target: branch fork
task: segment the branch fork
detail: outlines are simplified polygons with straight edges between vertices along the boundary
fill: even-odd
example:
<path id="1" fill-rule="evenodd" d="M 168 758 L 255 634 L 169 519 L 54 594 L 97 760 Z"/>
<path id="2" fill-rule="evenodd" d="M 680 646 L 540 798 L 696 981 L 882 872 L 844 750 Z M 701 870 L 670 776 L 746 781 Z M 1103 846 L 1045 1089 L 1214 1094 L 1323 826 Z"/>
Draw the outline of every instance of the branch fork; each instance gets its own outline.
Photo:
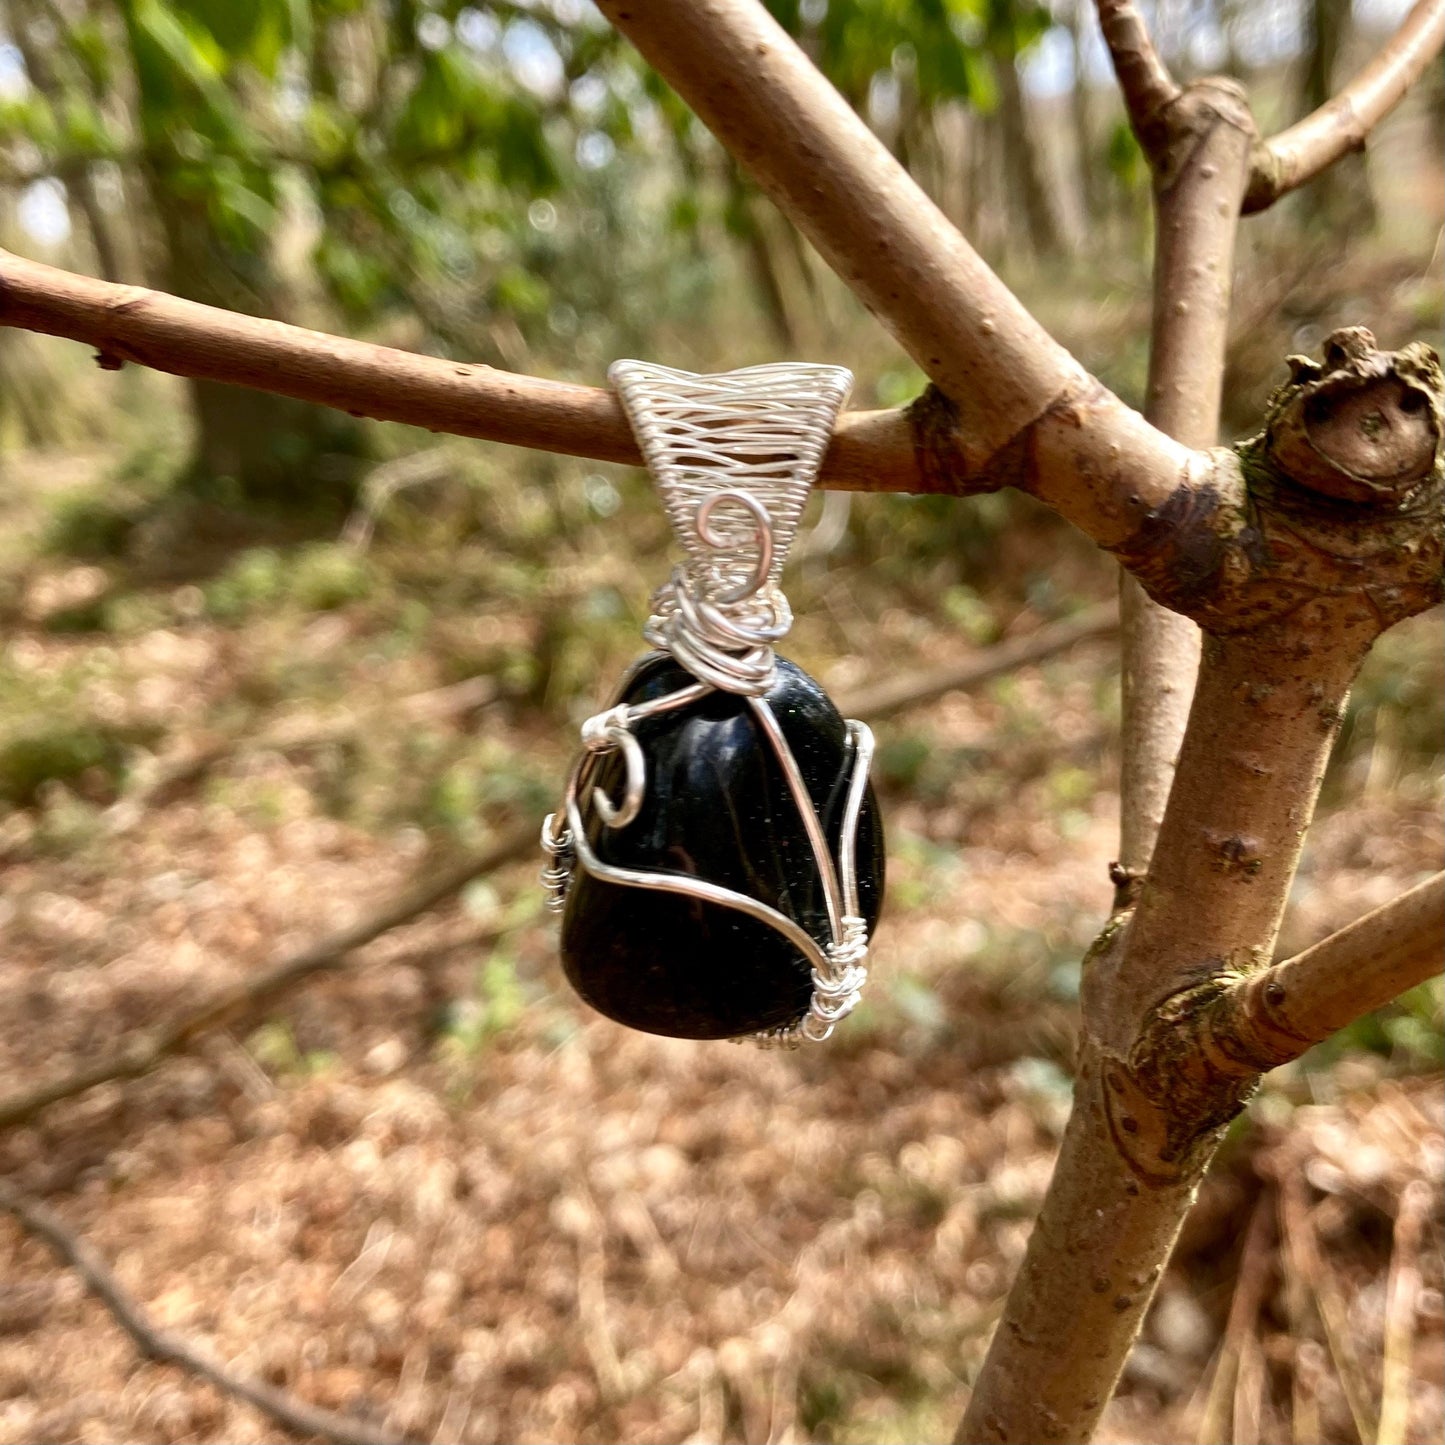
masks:
<path id="1" fill-rule="evenodd" d="M 1187 578 L 1155 562 L 1147 575 L 1170 602 L 1205 625 L 1201 679 L 1148 877 L 1111 921 L 1086 964 L 1081 1000 L 1087 1049 L 1096 1051 L 1104 1087 L 1101 1107 L 1116 1148 L 1136 1178 L 1152 1187 L 1190 1184 L 1204 1170 L 1221 1131 L 1246 1103 L 1261 1074 L 1436 970 L 1445 936 L 1445 877 L 1437 877 L 1330 944 L 1285 964 L 1267 966 L 1320 779 L 1357 666 L 1381 631 L 1441 600 L 1445 526 L 1445 383 L 1436 354 L 1422 344 L 1384 353 L 1362 327 L 1328 337 L 1322 364 L 1295 357 L 1292 379 L 1275 393 L 1263 432 L 1239 447 L 1238 487 L 1212 507 L 1218 547 L 1210 566 Z M 1379 940 L 1379 956 L 1360 958 L 1369 938 Z"/>

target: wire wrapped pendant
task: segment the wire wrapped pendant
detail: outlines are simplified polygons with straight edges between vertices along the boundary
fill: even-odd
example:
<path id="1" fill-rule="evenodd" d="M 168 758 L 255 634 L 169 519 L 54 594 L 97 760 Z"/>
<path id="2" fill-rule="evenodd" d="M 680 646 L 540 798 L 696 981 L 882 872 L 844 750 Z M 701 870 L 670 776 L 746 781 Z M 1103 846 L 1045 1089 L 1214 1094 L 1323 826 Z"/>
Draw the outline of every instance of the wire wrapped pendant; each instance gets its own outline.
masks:
<path id="1" fill-rule="evenodd" d="M 785 363 L 705 377 L 626 360 L 610 371 L 686 559 L 657 593 L 644 635 L 655 649 L 629 668 L 609 708 L 586 722 L 560 810 L 548 817 L 542 832 L 548 905 L 562 914 L 561 953 L 566 976 L 586 1002 L 617 1021 L 648 1032 L 698 1039 L 753 1037 L 763 1045 L 825 1039 L 859 1001 L 883 890 L 884 849 L 880 816 L 868 778 L 874 739 L 863 723 L 843 720 L 818 683 L 772 650 L 792 621 L 778 578 L 852 375 L 842 368 Z"/>

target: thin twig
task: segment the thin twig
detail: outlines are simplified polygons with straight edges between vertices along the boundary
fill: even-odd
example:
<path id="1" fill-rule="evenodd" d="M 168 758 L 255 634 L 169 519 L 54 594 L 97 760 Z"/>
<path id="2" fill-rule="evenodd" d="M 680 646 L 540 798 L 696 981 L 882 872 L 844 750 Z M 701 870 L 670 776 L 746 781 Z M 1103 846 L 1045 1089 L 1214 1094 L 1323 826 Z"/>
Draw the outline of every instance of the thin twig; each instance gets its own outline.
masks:
<path id="1" fill-rule="evenodd" d="M 161 1330 L 150 1320 L 141 1305 L 125 1290 L 94 1248 L 70 1230 L 56 1213 L 39 1201 L 27 1198 L 0 1178 L 0 1207 L 11 1213 L 23 1227 L 46 1242 L 66 1263 L 73 1267 L 145 1357 L 160 1363 L 174 1364 L 202 1378 L 226 1394 L 245 1401 L 289 1430 L 302 1436 L 322 1436 L 341 1445 L 408 1445 L 406 1437 L 395 1435 L 365 1421 L 308 1404 L 279 1389 L 236 1372 L 203 1353 L 172 1332 Z"/>
<path id="2" fill-rule="evenodd" d="M 408 453 L 388 460 L 373 468 L 361 484 L 357 502 L 341 532 L 341 542 L 362 551 L 369 546 L 378 517 L 398 491 L 438 480 L 456 467 L 459 459 L 455 449 L 443 446 Z"/>
<path id="3" fill-rule="evenodd" d="M 1159 124 L 1162 112 L 1181 92 L 1159 54 L 1133 0 L 1097 0 L 1098 17 L 1132 129 L 1150 160 L 1160 159 L 1166 137 Z"/>
<path id="4" fill-rule="evenodd" d="M 1343 89 L 1319 109 L 1256 148 L 1250 182 L 1244 201 L 1245 214 L 1266 209 L 1282 196 L 1304 184 L 1351 151 L 1362 149 L 1370 132 L 1389 111 L 1394 108 L 1445 46 L 1445 0 L 1418 0 L 1393 37 Z"/>
<path id="5" fill-rule="evenodd" d="M 0 1129 L 27 1123 L 46 1108 L 108 1082 L 141 1077 L 166 1058 L 184 1052 L 199 1036 L 267 1004 L 317 974 L 338 969 L 350 953 L 453 896 L 472 880 L 521 857 L 537 845 L 537 823 L 529 823 L 510 832 L 490 848 L 467 857 L 433 875 L 423 866 L 411 887 L 357 923 L 280 960 L 271 967 L 216 992 L 207 1001 L 156 1028 L 133 1035 L 116 1050 L 89 1065 L 0 1100 Z"/>
<path id="6" fill-rule="evenodd" d="M 1294 957 L 1240 980 L 1219 999 L 1211 1026 L 1217 1068 L 1248 1075 L 1287 1062 L 1350 1023 L 1392 1001 L 1403 992 L 1439 974 L 1445 953 L 1445 874 L 1438 873 Z"/>
<path id="7" fill-rule="evenodd" d="M 1404 1445 L 1409 1425 L 1415 1319 L 1422 1284 L 1419 1262 L 1420 1239 L 1431 1207 L 1431 1189 L 1422 1179 L 1408 1183 L 1400 1197 L 1394 1227 L 1385 1312 L 1381 1398 L 1375 1445 Z"/>
<path id="8" fill-rule="evenodd" d="M 1282 1160 L 1276 1174 L 1280 1208 L 1280 1223 L 1286 1256 L 1313 1296 L 1329 1350 L 1360 1441 L 1364 1445 L 1373 1440 L 1376 1432 L 1367 1380 L 1353 1346 L 1345 1300 L 1338 1284 L 1320 1254 L 1305 1190 L 1300 1159 Z"/>
<path id="9" fill-rule="evenodd" d="M 609 1321 L 606 1291 L 606 1255 L 604 1234 L 595 1205 L 589 1198 L 585 1204 L 586 1222 L 579 1232 L 577 1240 L 577 1306 L 579 1328 L 603 1402 L 614 1405 L 626 1395 L 625 1378 Z"/>
<path id="10" fill-rule="evenodd" d="M 1272 1203 L 1266 1191 L 1256 1202 L 1241 1250 L 1236 1282 L 1215 1373 L 1198 1434 L 1199 1445 L 1225 1445 L 1234 1439 L 1235 1405 L 1246 1341 L 1254 1337 L 1270 1273 L 1271 1256 L 1269 1247 L 1272 1230 Z"/>
<path id="11" fill-rule="evenodd" d="M 1103 603 L 1065 620 L 1044 626 L 1025 636 L 1007 639 L 957 664 L 884 680 L 840 697 L 837 703 L 843 714 L 871 721 L 928 702 L 949 691 L 971 690 L 994 678 L 1043 661 L 1088 640 L 1112 636 L 1118 631 L 1118 608 L 1112 603 Z"/>
<path id="12" fill-rule="evenodd" d="M 341 409 L 359 415 L 554 452 L 638 465 L 642 457 L 612 390 L 555 382 L 475 364 L 462 364 L 231 312 L 139 287 L 101 282 L 0 251 L 0 323 L 93 345 L 104 365 L 130 361 L 169 373 L 245 386 Z M 919 472 L 910 422 L 903 411 L 850 413 L 841 417 L 821 469 L 820 484 L 847 490 L 926 491 L 929 485 Z"/>

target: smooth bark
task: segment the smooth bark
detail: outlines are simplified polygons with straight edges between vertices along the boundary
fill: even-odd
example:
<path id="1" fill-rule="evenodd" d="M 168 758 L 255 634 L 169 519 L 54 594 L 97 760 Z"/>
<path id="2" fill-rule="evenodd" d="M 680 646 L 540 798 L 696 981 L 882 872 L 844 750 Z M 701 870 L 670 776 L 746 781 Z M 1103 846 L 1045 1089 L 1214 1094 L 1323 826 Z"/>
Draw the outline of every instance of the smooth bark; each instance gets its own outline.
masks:
<path id="1" fill-rule="evenodd" d="M 1114 1106 L 1132 1039 L 1145 1009 L 1111 974 L 1135 957 L 1106 932 L 1104 945 L 1086 965 L 1081 1055 L 1070 1122 L 1037 1225 L 957 1436 L 959 1442 L 1019 1440 L 1065 1442 L 1089 1438 L 1116 1383 L 1193 1195 L 1196 1174 L 1141 1182 L 1138 1162 L 1119 1146 Z M 1133 124 L 1155 171 L 1156 257 L 1146 416 L 1176 439 L 1200 448 L 1215 440 L 1225 358 L 1235 230 L 1248 169 L 1252 129 L 1242 95 L 1228 82 L 1210 81 L 1180 92 L 1156 57 L 1132 5 L 1101 6 L 1101 18 Z M 1154 603 L 1126 572 L 1122 579 L 1121 833 L 1115 905 L 1126 910 L 1139 896 L 1170 799 L 1200 656 L 1200 630 L 1190 619 Z M 1137 1131 L 1144 1111 L 1125 1116 Z"/>
<path id="2" fill-rule="evenodd" d="M 1155 166 L 1156 243 L 1146 417 L 1175 439 L 1198 449 L 1216 442 L 1226 352 L 1235 236 L 1253 129 L 1242 95 L 1228 82 L 1209 80 L 1180 93 L 1158 64 L 1146 65 L 1120 39 L 1134 30 L 1125 21 L 1133 6 L 1114 6 L 1113 24 L 1106 28 L 1126 96 L 1137 134 L 1149 137 Z M 1125 886 L 1145 873 L 1164 811 L 1187 718 L 1200 653 L 1199 629 L 1188 619 L 1153 602 L 1127 573 L 1120 581 L 1123 620 L 1120 873 Z"/>
<path id="3" fill-rule="evenodd" d="M 1162 155 L 1166 138 L 1157 123 L 1167 107 L 1180 93 L 1180 88 L 1159 56 L 1137 6 L 1130 0 L 1097 0 L 1098 17 L 1130 123 L 1147 157 L 1154 159 Z"/>
<path id="4" fill-rule="evenodd" d="M 642 461 L 620 405 L 610 390 L 558 382 L 401 351 L 211 307 L 140 287 L 111 285 L 0 251 L 0 323 L 83 342 L 95 348 L 100 365 L 113 368 L 129 360 L 158 370 L 277 393 L 367 416 L 442 432 L 633 465 Z M 851 490 L 924 491 L 929 480 L 917 461 L 913 428 L 904 412 L 854 412 L 842 417 L 822 468 L 821 484 Z"/>
<path id="5" fill-rule="evenodd" d="M 1438 873 L 1296 956 L 1238 980 L 1220 1000 L 1210 1027 L 1217 1068 L 1251 1074 L 1292 1060 L 1318 1042 L 1426 980 L 1439 976 L 1445 965 L 1445 873 Z"/>
<path id="6" fill-rule="evenodd" d="M 1255 149 L 1252 175 L 1243 206 L 1247 214 L 1263 209 L 1320 173 L 1341 157 L 1364 146 L 1369 133 L 1417 81 L 1445 44 L 1445 0 L 1418 0 L 1393 38 L 1332 100 Z"/>
<path id="7" fill-rule="evenodd" d="M 957 1441 L 1069 1442 L 1089 1439 L 1116 1385 L 1178 1231 L 1224 1127 L 1243 1104 L 1258 1074 L 1230 1026 L 1258 1016 L 1243 1003 L 1228 1015 L 1229 983 L 1268 960 L 1350 681 L 1385 620 L 1365 601 L 1334 594 L 1245 631 L 1209 638 L 1176 777 L 1169 783 L 1180 700 L 1197 655 L 1190 623 L 1154 607 L 1126 577 L 1124 614 L 1125 744 L 1119 910 L 1084 965 L 1080 1059 L 1073 1110 L 1042 1211 L 957 1435 Z M 1195 447 L 1209 443 L 1217 426 L 1235 232 L 1249 170 L 1253 125 L 1241 93 L 1228 81 L 1205 81 L 1180 92 L 1161 65 L 1132 5 L 1100 4 L 1101 15 L 1134 127 L 1154 171 L 1158 221 L 1148 417 Z M 1419 440 L 1383 391 L 1350 415 L 1373 434 L 1377 422 L 1395 455 L 1377 472 L 1337 414 L 1350 403 L 1337 392 L 1278 415 L 1280 453 L 1300 464 L 1293 482 L 1329 495 L 1370 489 L 1343 475 L 1359 464 L 1380 477 L 1417 475 Z M 1396 959 L 1355 996 L 1361 1004 L 1410 970 Z M 1323 986 L 1301 1006 L 1345 1023 Z M 1439 466 L 1439 410 L 1428 450 Z M 1275 996 L 1276 986 L 1241 995 L 1250 1003 Z M 1355 343 L 1343 334 L 1335 341 L 1342 361 Z M 1339 535 L 1323 543 L 1348 554 Z M 1217 1050 L 1236 1067 L 1218 1067 Z"/>

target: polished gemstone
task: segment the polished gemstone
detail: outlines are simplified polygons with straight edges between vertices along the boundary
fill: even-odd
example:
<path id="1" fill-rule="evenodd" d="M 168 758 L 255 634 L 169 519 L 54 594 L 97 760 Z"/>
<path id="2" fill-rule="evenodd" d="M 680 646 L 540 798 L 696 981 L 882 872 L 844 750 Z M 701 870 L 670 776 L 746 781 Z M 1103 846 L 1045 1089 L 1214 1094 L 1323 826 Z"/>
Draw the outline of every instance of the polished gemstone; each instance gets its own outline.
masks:
<path id="1" fill-rule="evenodd" d="M 803 823 L 775 751 L 746 698 L 714 691 L 688 706 L 636 722 L 633 729 L 646 758 L 646 792 L 637 818 L 620 829 L 608 828 L 592 808 L 590 785 L 579 800 L 590 846 L 605 865 L 699 878 L 748 895 L 789 916 L 821 944 L 831 937 L 823 885 Z M 795 945 L 769 924 L 718 903 L 600 880 L 578 866 L 570 886 L 562 924 L 561 949 L 565 973 L 583 999 L 608 1017 L 647 1032 L 696 1039 L 733 1037 L 792 1023 L 806 1012 L 811 992 L 810 966 Z M 836 859 L 854 752 L 844 721 L 821 687 L 797 666 L 779 658 L 776 682 L 764 698 L 780 724 Z M 882 904 L 884 851 L 880 813 L 870 785 L 858 820 L 857 857 L 859 910 L 872 934 Z M 669 657 L 658 653 L 638 666 L 621 700 L 636 705 L 687 688 L 695 680 Z M 613 800 L 623 794 L 624 766 L 615 752 L 596 771 L 595 780 Z"/>

